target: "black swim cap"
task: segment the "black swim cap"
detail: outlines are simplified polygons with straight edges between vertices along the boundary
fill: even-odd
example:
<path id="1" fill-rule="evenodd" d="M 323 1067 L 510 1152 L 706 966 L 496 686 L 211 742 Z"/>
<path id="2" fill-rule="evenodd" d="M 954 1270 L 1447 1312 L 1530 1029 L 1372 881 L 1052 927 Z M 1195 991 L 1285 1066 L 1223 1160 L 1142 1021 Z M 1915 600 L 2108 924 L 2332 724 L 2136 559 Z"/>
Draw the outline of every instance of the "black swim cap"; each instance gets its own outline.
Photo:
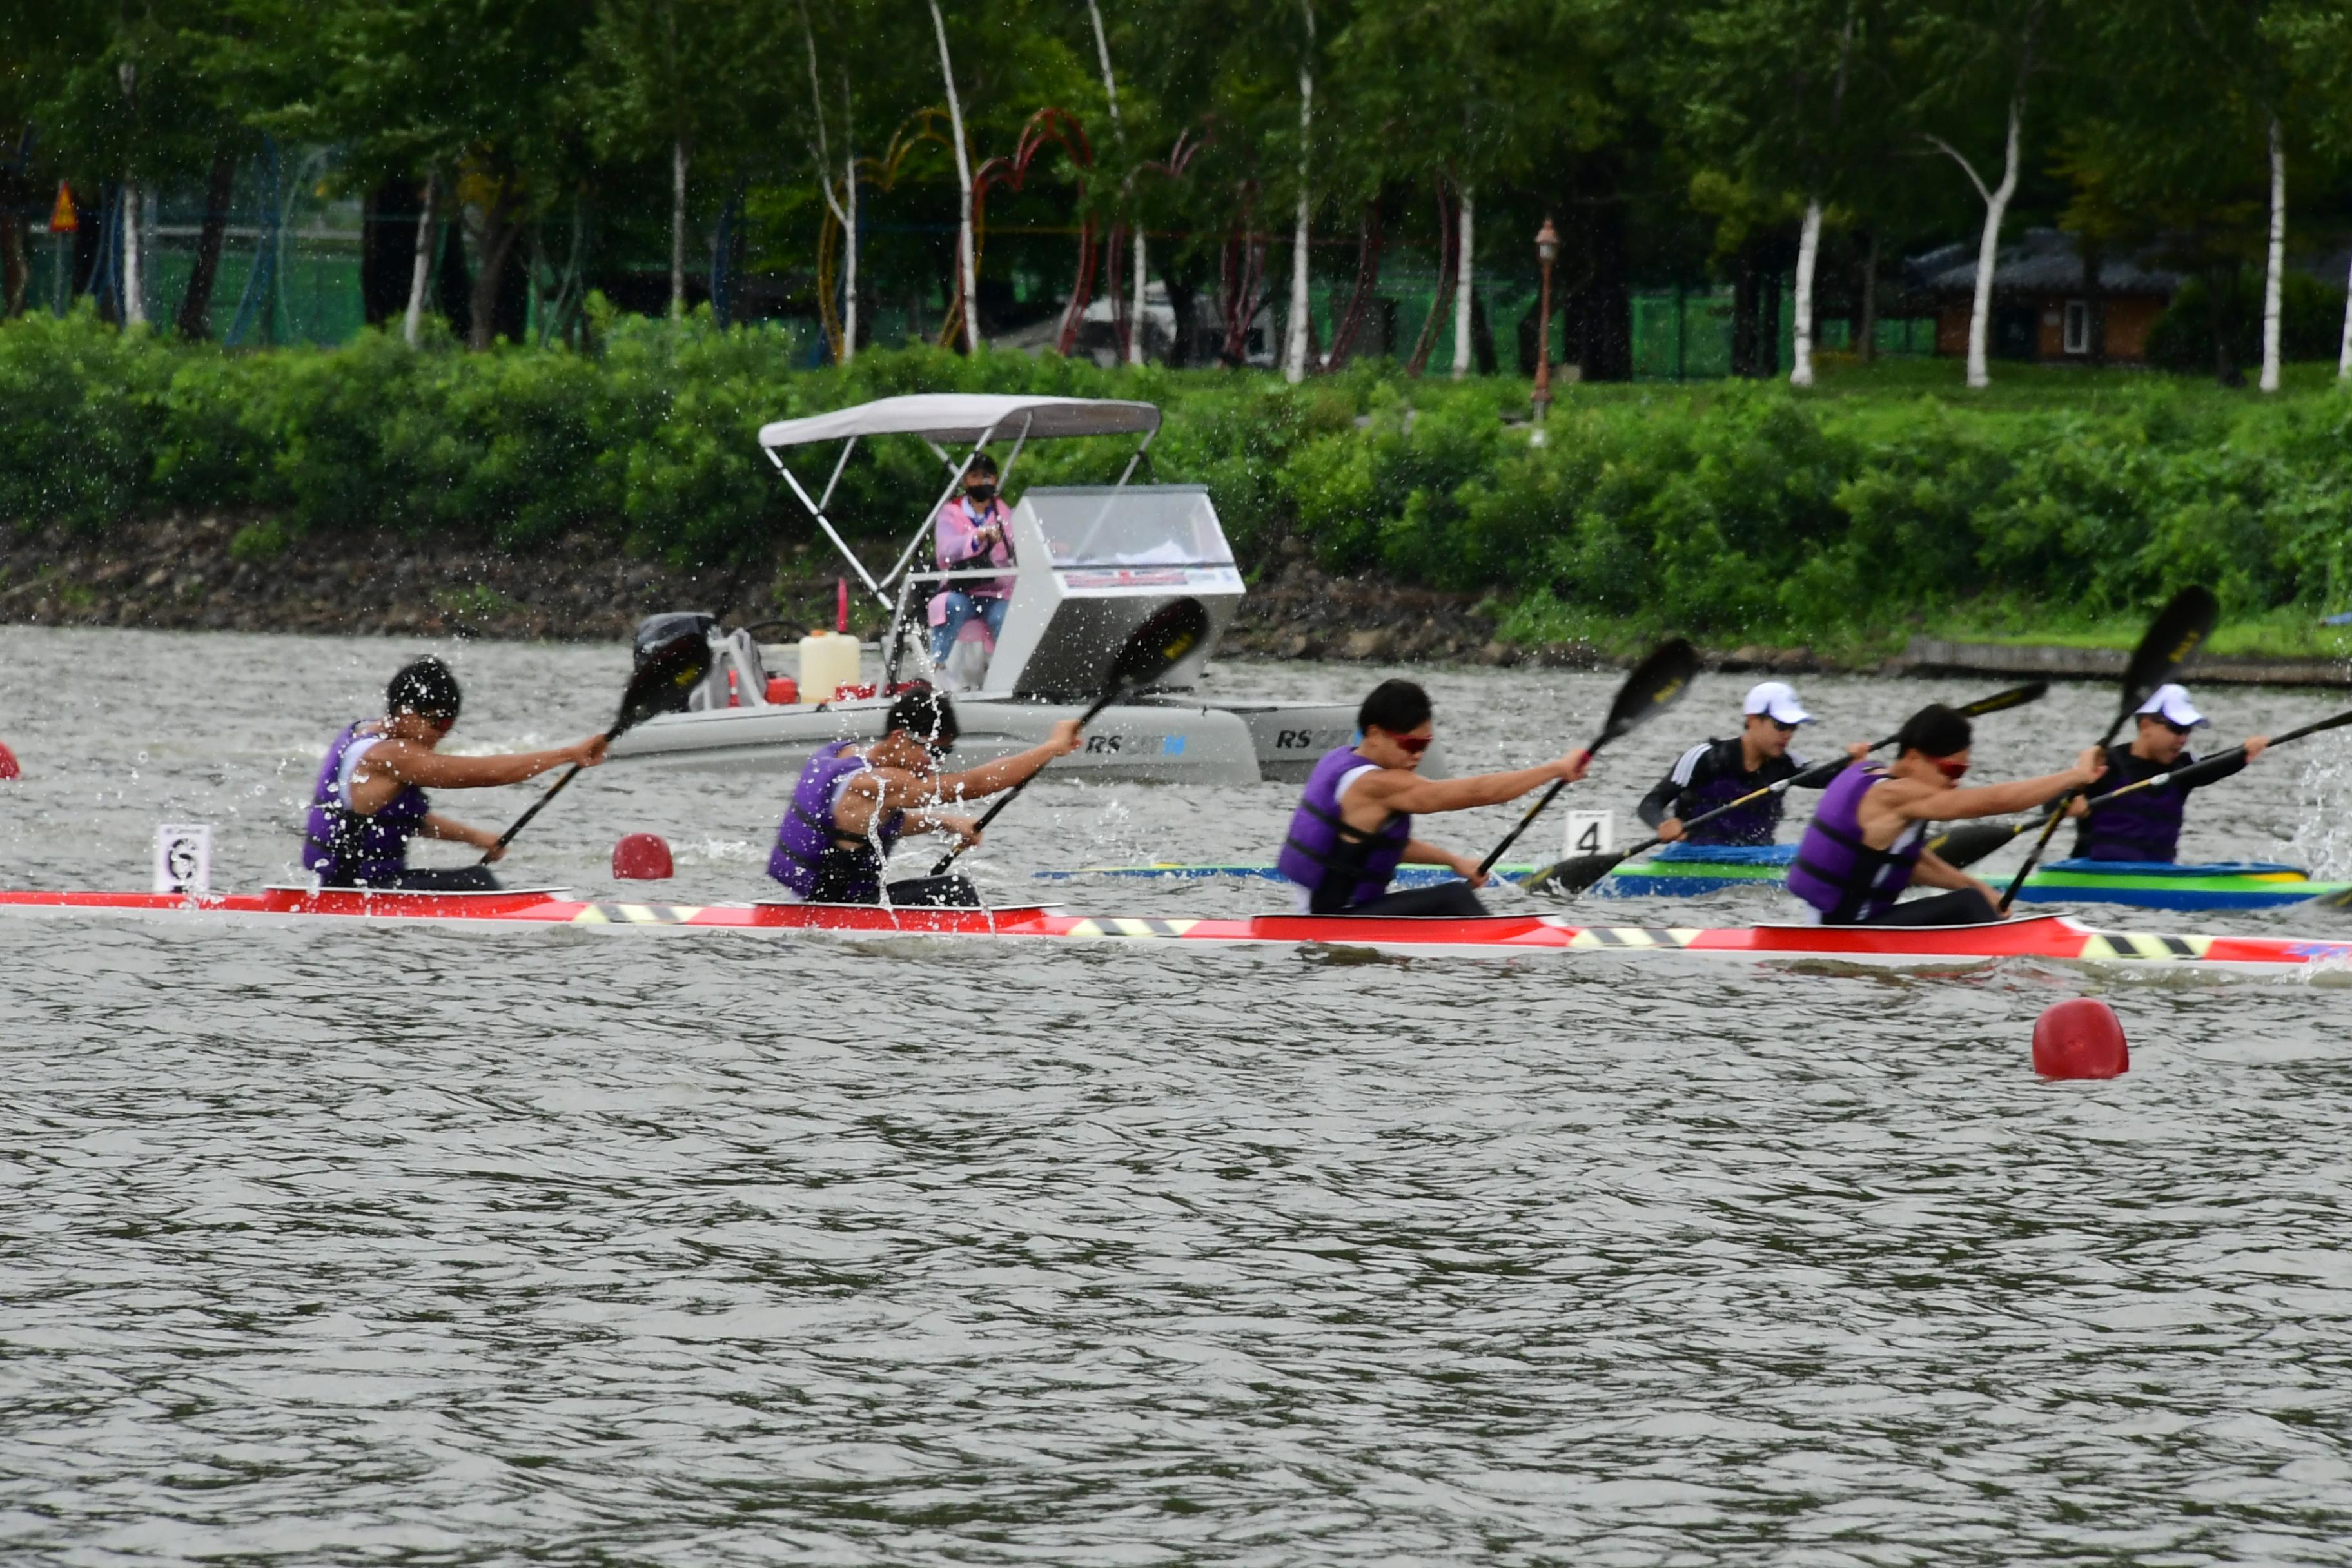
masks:
<path id="1" fill-rule="evenodd" d="M 1899 751 L 1916 751 L 1930 758 L 1946 758 L 1971 747 L 1972 727 L 1968 717 L 1939 702 L 1927 706 L 1910 717 L 1898 731 L 1897 744 Z"/>
<path id="2" fill-rule="evenodd" d="M 885 733 L 902 731 L 928 747 L 939 750 L 953 743 L 960 736 L 960 725 L 950 700 L 929 686 L 918 684 L 900 693 L 892 702 L 887 714 Z"/>
<path id="3" fill-rule="evenodd" d="M 460 711 L 461 697 L 457 679 L 445 663 L 436 658 L 427 656 L 417 659 L 399 669 L 387 687 L 387 715 L 395 717 L 404 712 L 412 712 L 427 719 L 455 721 Z"/>
<path id="4" fill-rule="evenodd" d="M 1433 710 L 1430 697 L 1420 685 L 1399 679 L 1381 682 L 1368 696 L 1360 709 L 1357 726 L 1360 733 L 1376 726 L 1392 735 L 1405 735 L 1431 719 Z"/>

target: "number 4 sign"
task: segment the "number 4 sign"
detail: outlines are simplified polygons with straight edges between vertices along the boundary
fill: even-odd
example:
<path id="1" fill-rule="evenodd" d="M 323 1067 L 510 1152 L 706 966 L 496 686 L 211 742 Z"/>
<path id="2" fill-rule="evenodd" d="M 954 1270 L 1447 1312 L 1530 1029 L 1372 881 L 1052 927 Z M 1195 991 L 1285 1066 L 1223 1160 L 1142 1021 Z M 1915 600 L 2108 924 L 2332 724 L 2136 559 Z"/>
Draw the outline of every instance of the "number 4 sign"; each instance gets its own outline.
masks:
<path id="1" fill-rule="evenodd" d="M 1614 847 L 1613 813 L 1606 811 L 1572 811 L 1567 814 L 1563 856 L 1569 857 L 1612 852 Z"/>

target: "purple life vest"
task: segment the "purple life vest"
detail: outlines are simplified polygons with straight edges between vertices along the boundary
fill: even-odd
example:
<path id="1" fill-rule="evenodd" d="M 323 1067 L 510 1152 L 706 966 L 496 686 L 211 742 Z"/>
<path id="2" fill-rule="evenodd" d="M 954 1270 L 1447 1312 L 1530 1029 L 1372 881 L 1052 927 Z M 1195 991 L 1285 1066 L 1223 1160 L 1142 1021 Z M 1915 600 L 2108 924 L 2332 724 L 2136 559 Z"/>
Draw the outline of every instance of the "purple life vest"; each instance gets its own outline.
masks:
<path id="1" fill-rule="evenodd" d="M 2175 862 L 2189 791 L 2178 782 L 2151 789 L 2143 789 L 2088 813 L 2078 826 L 2074 858 L 2108 861 Z M 2197 759 L 2186 751 L 2171 763 L 2159 765 L 2134 757 L 2126 747 L 2110 747 L 2107 755 L 2108 771 L 2088 793 L 2094 797 L 2160 773 L 2185 769 Z"/>
<path id="2" fill-rule="evenodd" d="M 1384 894 L 1412 836 L 1412 816 L 1394 813 L 1370 836 L 1344 825 L 1338 792 L 1342 778 L 1354 768 L 1372 765 L 1350 746 L 1328 752 L 1313 769 L 1293 816 L 1276 864 L 1284 878 L 1308 889 L 1315 912 L 1326 912 L 1367 902 Z"/>
<path id="3" fill-rule="evenodd" d="M 844 779 L 868 767 L 865 759 L 844 754 L 857 742 L 845 740 L 820 748 L 803 766 L 781 824 L 767 867 L 770 877 L 807 899 L 819 901 L 869 903 L 879 901 L 885 854 L 903 833 L 904 812 L 891 811 L 878 822 L 879 847 L 863 837 L 847 844 L 833 816 L 835 793 Z"/>
<path id="4" fill-rule="evenodd" d="M 354 743 L 381 737 L 362 735 L 364 721 L 346 727 L 331 744 L 321 766 L 307 817 L 302 863 L 326 886 L 392 886 L 405 869 L 408 843 L 421 827 L 430 809 L 429 798 L 420 787 L 407 784 L 376 812 L 363 815 L 351 809 L 342 794 L 341 780 L 344 759 Z"/>
<path id="5" fill-rule="evenodd" d="M 1924 834 L 1921 823 L 1909 824 L 1887 850 L 1874 849 L 1865 843 L 1859 822 L 1859 808 L 1865 792 L 1890 775 L 1884 768 L 1849 767 L 1830 784 L 1801 840 L 1787 879 L 1788 889 L 1821 912 L 1824 924 L 1851 924 L 1865 921 L 1889 910 L 1909 884 L 1922 851 Z"/>

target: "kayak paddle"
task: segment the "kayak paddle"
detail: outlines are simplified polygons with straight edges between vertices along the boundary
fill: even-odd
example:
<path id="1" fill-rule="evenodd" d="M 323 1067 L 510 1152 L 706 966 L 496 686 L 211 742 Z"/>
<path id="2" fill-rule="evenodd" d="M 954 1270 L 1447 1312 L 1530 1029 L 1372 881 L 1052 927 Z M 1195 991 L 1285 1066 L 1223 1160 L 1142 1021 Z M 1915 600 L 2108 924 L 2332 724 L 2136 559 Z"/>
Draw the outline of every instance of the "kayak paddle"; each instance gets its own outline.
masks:
<path id="1" fill-rule="evenodd" d="M 1958 826 L 1930 843 L 1929 848 L 1956 868 L 1965 867 L 1989 856 L 2013 839 L 2043 826 L 2040 816 L 2009 824 L 1969 824 Z M 2228 774 L 2245 759 L 2243 744 L 2090 798 L 2088 805 L 2094 812 L 2116 800 L 2140 791 L 2159 788 L 2176 783 L 2189 788 L 2200 787 Z M 2273 748 L 2320 732 L 2352 724 L 2352 711 L 2347 711 L 2274 737 L 2269 744 Z"/>
<path id="2" fill-rule="evenodd" d="M 1549 891 L 1570 897 L 1592 886 L 1625 860 L 1663 845 L 1666 840 L 1654 836 L 1623 850 L 1584 855 L 1559 861 L 1526 879 L 1520 885 L 1528 891 Z M 1851 758 L 1840 757 L 1827 761 L 1691 818 L 1685 826 L 1685 831 L 1772 795 L 1798 787 L 1816 787 L 1829 782 L 1851 763 Z M 2036 680 L 1982 699 L 1958 710 L 1972 719 L 2031 703 L 2047 694 L 2047 681 Z M 1898 737 L 1890 735 L 1871 746 L 1874 751 L 1891 745 Z"/>
<path id="3" fill-rule="evenodd" d="M 2135 649 L 2124 677 L 2117 712 L 2097 745 L 2102 754 L 2141 704 L 2207 641 L 2218 617 L 2218 604 L 2210 591 L 2199 584 L 2180 590 L 2164 607 Z M 2054 800 L 2042 834 L 1999 901 L 1998 911 L 2005 918 L 2028 876 L 2047 848 L 2074 792 L 2069 790 Z"/>
<path id="4" fill-rule="evenodd" d="M 1685 695 L 1699 669 L 1698 655 L 1687 641 L 1677 637 L 1658 647 L 1625 679 L 1612 704 L 1602 731 L 1584 749 L 1588 761 L 1608 744 L 1673 706 Z M 1565 787 L 1567 780 L 1558 778 L 1476 868 L 1482 878 Z"/>
<path id="5" fill-rule="evenodd" d="M 1209 614 L 1198 599 L 1184 596 L 1172 602 L 1153 614 L 1131 634 L 1113 659 L 1110 672 L 1098 698 L 1078 721 L 1082 730 L 1125 691 L 1151 685 L 1198 647 L 1210 630 Z M 1005 792 L 975 824 L 975 838 L 1038 774 L 1033 773 Z M 929 872 L 930 877 L 944 876 L 967 846 L 960 843 L 941 857 Z"/>
<path id="6" fill-rule="evenodd" d="M 708 676 L 712 656 L 704 632 L 694 630 L 682 633 L 642 653 L 625 691 L 616 719 L 603 737 L 609 742 L 648 718 L 666 712 L 684 711 L 692 689 Z M 583 768 L 576 763 L 499 837 L 493 850 L 486 853 L 481 864 L 489 864 L 494 854 L 507 847 L 533 818 L 568 785 Z"/>

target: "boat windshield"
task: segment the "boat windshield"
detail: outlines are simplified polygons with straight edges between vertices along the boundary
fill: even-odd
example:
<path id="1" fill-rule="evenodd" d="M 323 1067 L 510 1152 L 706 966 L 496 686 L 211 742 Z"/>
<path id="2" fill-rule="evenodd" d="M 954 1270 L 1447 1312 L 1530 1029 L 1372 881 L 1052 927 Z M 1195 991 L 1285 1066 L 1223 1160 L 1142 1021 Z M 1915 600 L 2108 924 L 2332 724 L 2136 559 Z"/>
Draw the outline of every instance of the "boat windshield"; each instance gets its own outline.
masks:
<path id="1" fill-rule="evenodd" d="M 1206 490 L 1195 486 L 1033 488 L 1024 500 L 1034 510 L 1055 566 L 1229 565 L 1234 561 Z"/>

